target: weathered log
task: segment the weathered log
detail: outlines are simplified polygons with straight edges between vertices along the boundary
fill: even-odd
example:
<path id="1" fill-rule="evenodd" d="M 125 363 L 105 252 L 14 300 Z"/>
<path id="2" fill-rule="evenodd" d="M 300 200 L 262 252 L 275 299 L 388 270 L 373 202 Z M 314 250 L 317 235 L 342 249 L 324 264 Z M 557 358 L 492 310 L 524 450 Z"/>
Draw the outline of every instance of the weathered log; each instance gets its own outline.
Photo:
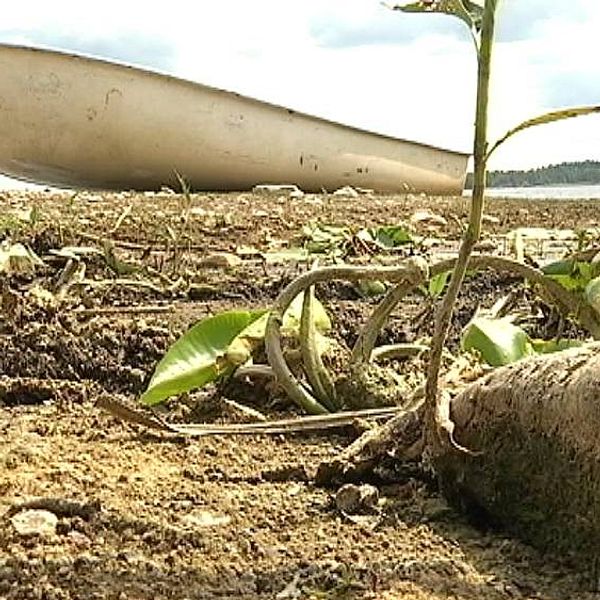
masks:
<path id="1" fill-rule="evenodd" d="M 492 372 L 466 389 L 451 404 L 451 417 L 455 424 L 455 440 L 475 453 L 469 454 L 448 448 L 432 456 L 434 467 L 440 479 L 443 491 L 450 501 L 469 512 L 478 512 L 510 533 L 543 550 L 592 558 L 600 557 L 600 344 L 525 360 Z"/>
<path id="2" fill-rule="evenodd" d="M 488 524 L 495 525 L 543 550 L 593 561 L 600 557 L 600 343 L 594 343 L 582 348 L 531 358 L 493 371 L 467 388 L 451 402 L 450 416 L 455 424 L 454 437 L 457 443 L 472 452 L 466 453 L 452 447 L 426 448 L 426 462 L 437 473 L 443 493 L 456 507 Z M 376 479 L 381 465 L 391 457 L 400 463 L 423 467 L 420 454 L 423 449 L 423 406 L 399 414 L 378 429 L 369 431 L 333 459 L 321 464 L 317 476 L 317 484 L 328 485 Z"/>

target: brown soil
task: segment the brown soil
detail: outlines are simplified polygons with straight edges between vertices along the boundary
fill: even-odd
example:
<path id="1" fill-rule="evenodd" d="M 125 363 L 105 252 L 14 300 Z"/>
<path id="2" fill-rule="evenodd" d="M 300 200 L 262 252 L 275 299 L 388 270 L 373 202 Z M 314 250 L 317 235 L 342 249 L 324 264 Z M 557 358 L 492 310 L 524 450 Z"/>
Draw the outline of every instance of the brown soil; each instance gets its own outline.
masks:
<path id="1" fill-rule="evenodd" d="M 0 513 L 0 599 L 133 598 L 383 598 L 432 599 L 594 598 L 590 576 L 562 557 L 544 556 L 499 532 L 481 531 L 448 508 L 430 480 L 413 473 L 379 485 L 380 500 L 372 514 L 356 519 L 337 510 L 333 491 L 315 487 L 313 477 L 320 461 L 333 455 L 353 439 L 352 431 L 308 435 L 205 438 L 192 440 L 160 436 L 117 420 L 93 406 L 106 393 L 133 403 L 168 344 L 198 319 L 225 308 L 267 306 L 304 265 L 265 263 L 258 254 L 246 254 L 239 266 L 225 268 L 206 264 L 206 256 L 251 246 L 262 252 L 300 243 L 301 227 L 310 221 L 359 227 L 407 222 L 417 209 L 428 208 L 447 219 L 445 227 L 424 223 L 416 227 L 445 238 L 436 251 L 454 250 L 468 214 L 468 201 L 456 198 L 307 196 L 297 199 L 246 194 L 180 196 L 167 194 L 54 194 L 49 192 L 0 194 L 0 239 L 25 242 L 46 262 L 33 272 L 0 276 Z M 488 247 L 507 247 L 502 234 L 519 225 L 582 229 L 599 226 L 598 202 L 527 202 L 496 200 L 489 202 Z M 350 344 L 374 302 L 346 283 L 322 287 L 320 295 L 331 311 L 340 340 Z M 395 312 L 380 341 L 409 341 L 426 332 L 434 307 L 417 294 Z M 470 279 L 454 324 L 451 346 L 479 303 L 489 306 L 515 282 L 485 273 Z M 242 418 L 212 390 L 190 394 L 183 404 L 169 403 L 171 417 L 230 421 Z M 35 500 L 31 506 L 47 508 L 59 518 L 55 535 L 19 535 L 10 520 L 22 503 Z M 79 263 L 85 265 L 85 280 L 66 287 L 67 259 L 52 252 L 69 246 L 90 248 Z M 237 392 L 235 399 L 256 406 L 269 417 L 294 412 L 284 399 Z M 538 306 L 538 332 L 561 326 L 543 306 Z M 357 249 L 348 260 L 371 261 Z M 527 290 L 521 289 L 521 301 L 532 302 Z M 23 210 L 35 208 L 26 221 Z"/>

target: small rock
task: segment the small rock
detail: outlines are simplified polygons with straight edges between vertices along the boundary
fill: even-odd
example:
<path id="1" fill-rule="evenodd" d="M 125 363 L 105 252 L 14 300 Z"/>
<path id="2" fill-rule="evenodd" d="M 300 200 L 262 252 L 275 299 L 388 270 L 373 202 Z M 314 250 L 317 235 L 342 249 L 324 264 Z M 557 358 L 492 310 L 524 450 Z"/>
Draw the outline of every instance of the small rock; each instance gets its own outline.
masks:
<path id="1" fill-rule="evenodd" d="M 446 219 L 443 216 L 435 214 L 428 210 L 419 210 L 412 215 L 410 219 L 412 223 L 426 223 L 432 225 L 446 226 L 448 223 Z"/>
<path id="2" fill-rule="evenodd" d="M 499 246 L 498 242 L 488 238 L 489 239 L 484 239 L 479 242 L 475 245 L 474 249 L 481 252 L 491 252 L 497 250 Z"/>
<path id="3" fill-rule="evenodd" d="M 252 188 L 253 193 L 260 194 L 277 194 L 286 193 L 290 196 L 298 198 L 303 196 L 304 194 L 296 185 L 292 184 L 260 184 L 262 185 L 257 185 Z"/>
<path id="4" fill-rule="evenodd" d="M 56 533 L 58 522 L 57 516 L 53 513 L 47 510 L 31 509 L 29 510 L 24 510 L 11 517 L 11 523 L 18 534 L 25 536 L 31 535 L 50 536 Z"/>
<path id="5" fill-rule="evenodd" d="M 87 547 L 91 546 L 91 541 L 89 537 L 82 533 L 78 531 L 72 530 L 67 535 L 70 541 L 75 545 L 81 547 Z"/>
<path id="6" fill-rule="evenodd" d="M 365 484 L 359 486 L 354 484 L 346 484 L 339 488 L 335 498 L 336 508 L 346 515 L 371 513 L 376 510 L 379 499 L 379 492 L 377 488 L 371 485 Z"/>
<path id="7" fill-rule="evenodd" d="M 333 196 L 339 196 L 355 198 L 359 197 L 359 192 L 351 186 L 345 186 L 340 188 L 333 192 Z"/>
<path id="8" fill-rule="evenodd" d="M 485 223 L 492 224 L 496 224 L 494 225 L 500 224 L 500 219 L 497 217 L 490 215 L 485 214 L 483 215 L 482 216 L 482 222 Z"/>
<path id="9" fill-rule="evenodd" d="M 200 262 L 200 266 L 208 268 L 234 268 L 240 266 L 243 262 L 241 258 L 235 254 L 224 252 L 215 252 L 203 258 Z"/>
<path id="10" fill-rule="evenodd" d="M 223 526 L 228 525 L 231 521 L 231 516 L 214 514 L 209 511 L 197 511 L 186 515 L 182 519 L 184 526 L 195 528 L 197 527 L 202 528 Z"/>
<path id="11" fill-rule="evenodd" d="M 102 195 L 98 194 L 90 193 L 83 192 L 78 195 L 78 200 L 81 201 L 90 202 L 92 203 L 97 202 L 101 202 L 104 200 L 103 199 Z"/>

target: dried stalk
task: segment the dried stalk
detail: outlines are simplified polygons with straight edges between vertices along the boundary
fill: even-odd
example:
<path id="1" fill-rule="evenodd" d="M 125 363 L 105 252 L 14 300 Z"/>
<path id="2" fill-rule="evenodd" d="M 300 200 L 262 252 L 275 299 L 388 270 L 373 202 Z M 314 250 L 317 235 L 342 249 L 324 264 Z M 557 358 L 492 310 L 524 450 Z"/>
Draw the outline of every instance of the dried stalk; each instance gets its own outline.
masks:
<path id="1" fill-rule="evenodd" d="M 291 399 L 310 414 L 323 414 L 328 412 L 317 399 L 301 385 L 287 365 L 282 351 L 280 331 L 284 313 L 296 296 L 318 282 L 339 279 L 353 281 L 381 279 L 397 283 L 404 281 L 411 285 L 427 278 L 427 265 L 423 259 L 413 258 L 398 266 L 390 267 L 330 266 L 310 271 L 298 277 L 287 286 L 277 299 L 270 313 L 266 328 L 265 343 L 269 363 L 276 374 L 277 380 Z"/>

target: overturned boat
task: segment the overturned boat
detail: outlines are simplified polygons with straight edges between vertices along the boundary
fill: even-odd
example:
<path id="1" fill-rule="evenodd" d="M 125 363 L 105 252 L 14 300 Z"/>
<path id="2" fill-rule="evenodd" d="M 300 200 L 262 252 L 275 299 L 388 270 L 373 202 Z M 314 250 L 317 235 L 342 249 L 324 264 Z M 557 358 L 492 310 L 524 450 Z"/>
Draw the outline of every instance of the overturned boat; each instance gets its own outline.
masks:
<path id="1" fill-rule="evenodd" d="M 193 190 L 247 190 L 258 184 L 295 184 L 305 191 L 331 191 L 346 185 L 389 193 L 424 192 L 434 194 L 461 194 L 469 155 L 365 131 L 204 85 L 129 66 L 62 52 L 0 44 L 0 172 L 19 179 L 64 187 L 129 190 L 154 190 L 166 186 L 178 187 L 178 176 L 183 177 Z"/>

